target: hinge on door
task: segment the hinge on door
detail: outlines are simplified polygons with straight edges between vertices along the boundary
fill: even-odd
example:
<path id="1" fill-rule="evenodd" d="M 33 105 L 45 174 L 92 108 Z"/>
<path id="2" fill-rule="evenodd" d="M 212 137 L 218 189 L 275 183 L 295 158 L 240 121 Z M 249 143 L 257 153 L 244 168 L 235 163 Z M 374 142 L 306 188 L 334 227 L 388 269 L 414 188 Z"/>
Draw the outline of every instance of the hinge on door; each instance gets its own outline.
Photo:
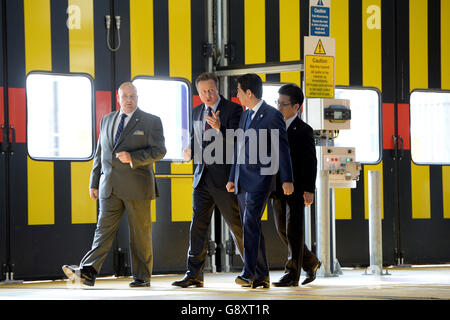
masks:
<path id="1" fill-rule="evenodd" d="M 14 145 L 16 139 L 15 136 L 15 129 L 11 124 L 8 128 L 8 126 L 3 125 L 1 126 L 2 132 L 2 136 L 1 151 L 2 155 L 6 154 L 7 153 L 11 155 L 13 155 L 14 154 L 13 149 L 13 143 Z M 9 133 L 10 129 L 11 131 L 12 142 L 10 142 L 10 137 Z"/>

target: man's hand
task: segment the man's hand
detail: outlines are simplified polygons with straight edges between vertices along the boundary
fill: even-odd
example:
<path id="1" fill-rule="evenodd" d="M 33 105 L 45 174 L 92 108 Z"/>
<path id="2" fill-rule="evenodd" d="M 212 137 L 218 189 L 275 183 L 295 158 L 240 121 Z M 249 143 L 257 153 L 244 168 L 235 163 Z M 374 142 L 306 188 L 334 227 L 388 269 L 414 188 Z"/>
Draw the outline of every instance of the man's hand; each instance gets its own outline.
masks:
<path id="1" fill-rule="evenodd" d="M 183 157 L 184 161 L 188 162 L 189 161 L 191 160 L 191 154 L 192 152 L 190 147 L 189 146 L 185 146 L 187 147 L 183 150 Z"/>
<path id="2" fill-rule="evenodd" d="M 90 197 L 94 200 L 98 200 L 98 189 L 92 188 L 89 189 Z"/>
<path id="3" fill-rule="evenodd" d="M 117 158 L 123 163 L 131 163 L 131 157 L 130 153 L 129 153 L 125 151 L 121 151 L 123 152 L 116 153 L 116 158 Z"/>
<path id="4" fill-rule="evenodd" d="M 230 192 L 234 192 L 235 190 L 235 186 L 234 182 L 228 182 L 226 186 L 227 191 Z"/>
<path id="5" fill-rule="evenodd" d="M 205 116 L 208 123 L 211 127 L 212 128 L 218 130 L 216 131 L 220 131 L 220 127 L 221 125 L 220 121 L 219 116 L 220 111 L 217 111 L 215 114 L 214 111 L 211 111 L 213 115 L 213 117 L 211 117 L 207 115 Z"/>
<path id="6" fill-rule="evenodd" d="M 314 199 L 314 193 L 307 192 L 305 191 L 303 195 L 305 207 L 307 207 L 311 205 L 313 203 Z"/>
<path id="7" fill-rule="evenodd" d="M 282 185 L 283 190 L 285 195 L 291 195 L 294 191 L 294 186 L 292 182 L 284 182 Z"/>

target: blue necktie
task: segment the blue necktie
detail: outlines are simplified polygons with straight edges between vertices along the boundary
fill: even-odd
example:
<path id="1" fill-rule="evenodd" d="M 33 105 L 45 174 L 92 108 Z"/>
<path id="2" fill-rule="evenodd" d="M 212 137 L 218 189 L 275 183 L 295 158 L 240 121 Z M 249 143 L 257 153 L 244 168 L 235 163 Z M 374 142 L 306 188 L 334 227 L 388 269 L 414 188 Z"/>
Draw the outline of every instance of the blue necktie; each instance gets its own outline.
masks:
<path id="1" fill-rule="evenodd" d="M 247 119 L 246 120 L 244 132 L 245 130 L 246 132 L 249 127 L 252 120 L 251 118 L 253 113 L 254 113 L 254 111 L 250 109 L 248 115 Z"/>
<path id="2" fill-rule="evenodd" d="M 124 127 L 124 121 L 127 116 L 127 114 L 123 113 L 121 116 L 121 120 L 120 120 L 118 128 L 116 133 L 115 138 L 114 146 L 118 144 L 117 143 L 122 132 Z"/>

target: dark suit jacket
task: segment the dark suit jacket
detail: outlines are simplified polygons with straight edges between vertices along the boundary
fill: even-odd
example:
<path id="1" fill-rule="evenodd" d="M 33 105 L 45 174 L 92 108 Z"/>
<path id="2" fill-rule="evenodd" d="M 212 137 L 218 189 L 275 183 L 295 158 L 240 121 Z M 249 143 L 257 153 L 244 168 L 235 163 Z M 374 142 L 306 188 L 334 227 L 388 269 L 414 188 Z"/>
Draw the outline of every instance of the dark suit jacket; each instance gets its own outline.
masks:
<path id="1" fill-rule="evenodd" d="M 153 163 L 162 159 L 166 153 L 165 142 L 162 124 L 160 118 L 156 116 L 145 112 L 139 109 L 136 109 L 122 133 L 116 146 L 114 148 L 114 141 L 113 132 L 114 124 L 119 114 L 118 110 L 103 117 L 101 121 L 101 128 L 94 160 L 93 167 L 90 178 L 90 188 L 99 189 L 99 198 L 104 199 L 108 198 L 112 192 L 121 199 L 128 200 L 138 200 L 153 199 L 157 196 L 157 192 L 153 170 Z M 122 151 L 126 151 L 130 153 L 132 158 L 132 167 L 127 163 L 123 163 L 114 155 Z"/>
<path id="2" fill-rule="evenodd" d="M 317 170 L 317 165 L 316 152 L 313 132 L 312 128 L 297 116 L 290 125 L 287 131 L 289 145 L 294 178 L 294 196 L 300 196 L 302 200 L 304 191 L 315 193 L 315 185 Z M 281 187 L 280 179 L 278 173 L 277 178 L 277 193 L 282 195 L 283 191 Z"/>
<path id="3" fill-rule="evenodd" d="M 254 142 L 258 148 L 258 154 L 260 141 L 262 137 L 258 134 L 260 129 L 267 129 L 267 157 L 273 157 L 278 152 L 279 160 L 279 169 L 281 182 L 293 182 L 292 168 L 287 138 L 285 121 L 280 111 L 263 102 L 254 117 L 248 130 L 253 129 L 257 132 L 257 141 Z M 251 139 L 245 138 L 240 145 L 239 140 L 236 146 L 235 160 L 231 169 L 229 180 L 235 183 L 235 194 L 239 193 L 238 188 L 241 187 L 246 192 L 267 192 L 275 188 L 274 179 L 278 169 L 271 175 L 261 175 L 261 169 L 270 167 L 272 163 L 263 164 L 258 156 L 256 164 L 251 164 L 249 160 L 251 159 L 250 148 L 249 144 L 252 143 Z M 270 129 L 278 129 L 279 135 L 279 150 L 272 150 L 272 145 Z M 238 128 L 244 129 L 249 109 L 242 114 Z M 237 164 L 241 152 L 245 152 L 245 164 Z"/>
<path id="4" fill-rule="evenodd" d="M 220 111 L 219 116 L 221 124 L 221 129 L 220 129 L 223 139 L 223 153 L 222 164 L 208 164 L 208 170 L 211 174 L 211 178 L 214 184 L 218 188 L 225 188 L 228 181 L 229 173 L 231 168 L 231 164 L 230 160 L 227 161 L 227 145 L 233 146 L 234 140 L 233 138 L 227 140 L 226 130 L 230 128 L 234 130 L 238 128 L 240 118 L 243 111 L 243 107 L 220 96 L 220 101 L 217 107 L 216 112 Z M 195 151 L 198 149 L 194 147 L 194 139 L 198 146 L 202 146 L 203 132 L 203 121 L 204 111 L 206 107 L 203 103 L 193 109 L 192 117 L 191 138 L 191 143 L 192 155 L 195 160 Z M 201 179 L 205 165 L 203 161 L 201 163 L 197 164 L 194 170 L 194 175 L 193 186 L 195 189 Z"/>

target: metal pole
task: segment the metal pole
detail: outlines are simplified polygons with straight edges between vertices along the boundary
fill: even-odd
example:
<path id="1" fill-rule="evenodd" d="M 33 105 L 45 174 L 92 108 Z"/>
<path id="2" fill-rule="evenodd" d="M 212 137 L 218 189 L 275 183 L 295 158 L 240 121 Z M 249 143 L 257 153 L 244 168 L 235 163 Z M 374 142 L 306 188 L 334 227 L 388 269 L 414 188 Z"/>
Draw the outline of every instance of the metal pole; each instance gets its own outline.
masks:
<path id="1" fill-rule="evenodd" d="M 305 245 L 309 248 L 307 249 L 311 250 L 311 206 L 307 207 L 306 207 L 304 211 L 305 230 Z"/>
<path id="2" fill-rule="evenodd" d="M 316 218 L 316 230 L 317 252 L 317 256 L 322 263 L 322 265 L 318 272 L 318 275 L 327 277 L 332 276 L 331 271 L 331 261 L 330 256 L 331 252 L 330 247 L 330 231 L 331 233 L 330 225 L 329 178 L 327 171 L 323 170 L 320 170 L 318 175 L 317 188 Z"/>
<path id="3" fill-rule="evenodd" d="M 336 211 L 335 210 L 335 192 L 334 188 L 330 188 L 330 200 L 331 213 L 330 217 L 331 233 L 330 237 L 332 242 L 331 251 L 331 260 L 332 272 L 335 276 L 344 274 L 343 273 L 340 264 L 336 256 L 336 233 L 335 220 L 336 222 L 335 215 Z"/>
<path id="4" fill-rule="evenodd" d="M 206 9 L 207 13 L 207 37 L 208 45 L 212 45 L 213 47 L 214 37 L 214 13 L 213 8 L 214 8 L 213 4 L 213 0 L 208 0 Z M 207 71 L 212 73 L 213 69 L 213 57 L 209 56 L 208 55 L 207 62 Z"/>
<path id="5" fill-rule="evenodd" d="M 382 234 L 381 201 L 381 176 L 380 171 L 368 171 L 369 206 L 369 237 L 370 259 L 369 273 L 373 274 L 382 275 Z"/>

